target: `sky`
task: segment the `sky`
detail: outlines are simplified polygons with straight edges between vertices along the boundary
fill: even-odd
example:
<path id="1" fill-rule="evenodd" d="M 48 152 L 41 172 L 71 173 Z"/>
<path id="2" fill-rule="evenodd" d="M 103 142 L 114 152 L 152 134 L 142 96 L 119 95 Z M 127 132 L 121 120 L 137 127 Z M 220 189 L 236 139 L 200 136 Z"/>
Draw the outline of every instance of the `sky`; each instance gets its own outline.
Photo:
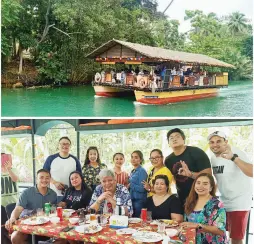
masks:
<path id="1" fill-rule="evenodd" d="M 189 31 L 190 27 L 189 21 L 184 21 L 185 10 L 194 10 L 198 9 L 203 11 L 205 13 L 213 12 L 220 16 L 227 15 L 233 12 L 239 11 L 245 15 L 248 19 L 253 19 L 253 0 L 175 0 L 172 4 L 168 9 L 165 14 L 171 19 L 175 19 L 179 20 L 180 24 L 179 31 L 182 32 Z M 158 6 L 158 11 L 164 11 L 167 6 L 172 0 L 157 0 Z"/>

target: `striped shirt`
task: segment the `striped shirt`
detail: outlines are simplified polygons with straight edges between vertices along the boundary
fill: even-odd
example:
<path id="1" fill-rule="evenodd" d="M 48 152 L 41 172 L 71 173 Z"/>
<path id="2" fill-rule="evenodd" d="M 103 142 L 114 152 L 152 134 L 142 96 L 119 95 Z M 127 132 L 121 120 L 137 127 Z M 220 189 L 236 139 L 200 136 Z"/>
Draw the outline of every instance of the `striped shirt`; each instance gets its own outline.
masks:
<path id="1" fill-rule="evenodd" d="M 123 184 L 121 185 L 127 186 L 129 182 L 129 176 L 127 172 L 123 171 L 121 173 L 113 172 L 115 173 L 115 177 L 118 184 Z"/>

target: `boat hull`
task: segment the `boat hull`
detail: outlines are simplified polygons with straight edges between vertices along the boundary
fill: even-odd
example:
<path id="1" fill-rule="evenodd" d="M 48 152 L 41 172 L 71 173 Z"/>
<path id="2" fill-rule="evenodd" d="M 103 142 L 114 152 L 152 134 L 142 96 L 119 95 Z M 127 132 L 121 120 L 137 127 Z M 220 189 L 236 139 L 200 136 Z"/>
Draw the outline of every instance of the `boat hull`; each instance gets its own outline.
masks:
<path id="1" fill-rule="evenodd" d="M 197 89 L 189 90 L 173 91 L 159 92 L 151 93 L 153 92 L 135 91 L 136 102 L 137 101 L 146 104 L 154 104 L 159 105 L 164 104 L 181 102 L 191 100 L 213 97 L 217 96 L 219 89 L 220 88 L 209 88 L 205 89 Z"/>
<path id="2" fill-rule="evenodd" d="M 97 96 L 110 97 L 119 97 L 130 96 L 134 96 L 134 91 L 132 90 L 127 90 L 127 91 L 116 87 L 102 86 L 96 86 L 98 85 L 94 86 L 93 85 L 95 93 Z"/>

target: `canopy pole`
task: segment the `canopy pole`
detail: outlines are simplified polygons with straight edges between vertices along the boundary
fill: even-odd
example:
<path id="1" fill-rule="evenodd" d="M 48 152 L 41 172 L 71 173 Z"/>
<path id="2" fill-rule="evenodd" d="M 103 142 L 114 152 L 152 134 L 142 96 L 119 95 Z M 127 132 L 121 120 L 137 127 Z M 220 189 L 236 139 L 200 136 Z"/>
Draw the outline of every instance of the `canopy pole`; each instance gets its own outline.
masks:
<path id="1" fill-rule="evenodd" d="M 31 129 L 32 135 L 31 133 L 32 147 L 32 151 L 33 167 L 33 183 L 35 187 L 36 184 L 36 168 L 35 153 L 35 141 L 34 134 L 35 126 L 34 121 L 32 118 L 30 121 L 31 125 Z"/>
<path id="2" fill-rule="evenodd" d="M 77 131 L 77 157 L 80 161 L 80 133 L 81 132 Z"/>

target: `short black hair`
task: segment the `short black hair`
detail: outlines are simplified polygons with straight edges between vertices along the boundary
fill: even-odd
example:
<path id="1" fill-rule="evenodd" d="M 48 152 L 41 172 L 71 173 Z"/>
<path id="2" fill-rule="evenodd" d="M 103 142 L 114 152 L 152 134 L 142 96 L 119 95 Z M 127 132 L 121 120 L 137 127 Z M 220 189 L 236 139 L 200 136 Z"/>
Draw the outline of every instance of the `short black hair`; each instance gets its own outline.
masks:
<path id="1" fill-rule="evenodd" d="M 156 176 L 155 177 L 152 182 L 154 186 L 157 179 L 160 179 L 164 180 L 166 186 L 169 191 L 170 183 L 168 177 L 165 175 L 158 175 Z"/>
<path id="2" fill-rule="evenodd" d="M 63 138 L 62 136 L 59 140 L 59 142 L 63 139 L 65 139 L 69 141 L 71 145 L 71 139 L 70 141 L 69 137 L 65 136 Z"/>
<path id="3" fill-rule="evenodd" d="M 153 149 L 150 153 L 150 157 L 153 152 L 158 152 L 162 158 L 163 156 L 163 154 L 161 150 L 159 149 Z"/>
<path id="4" fill-rule="evenodd" d="M 120 152 L 118 152 L 114 154 L 113 157 L 113 161 L 116 156 L 117 155 L 121 155 L 124 159 L 124 154 Z"/>
<path id="5" fill-rule="evenodd" d="M 184 133 L 181 129 L 177 128 L 173 128 L 175 129 L 170 129 L 172 130 L 168 131 L 167 135 L 167 139 L 169 142 L 169 138 L 171 134 L 176 133 L 180 133 L 180 134 L 182 137 L 184 141 L 185 139 L 186 138 Z"/>
<path id="6" fill-rule="evenodd" d="M 51 178 L 51 174 L 48 170 L 44 169 L 41 169 L 37 171 L 37 177 L 39 173 L 44 172 L 49 174 Z"/>

